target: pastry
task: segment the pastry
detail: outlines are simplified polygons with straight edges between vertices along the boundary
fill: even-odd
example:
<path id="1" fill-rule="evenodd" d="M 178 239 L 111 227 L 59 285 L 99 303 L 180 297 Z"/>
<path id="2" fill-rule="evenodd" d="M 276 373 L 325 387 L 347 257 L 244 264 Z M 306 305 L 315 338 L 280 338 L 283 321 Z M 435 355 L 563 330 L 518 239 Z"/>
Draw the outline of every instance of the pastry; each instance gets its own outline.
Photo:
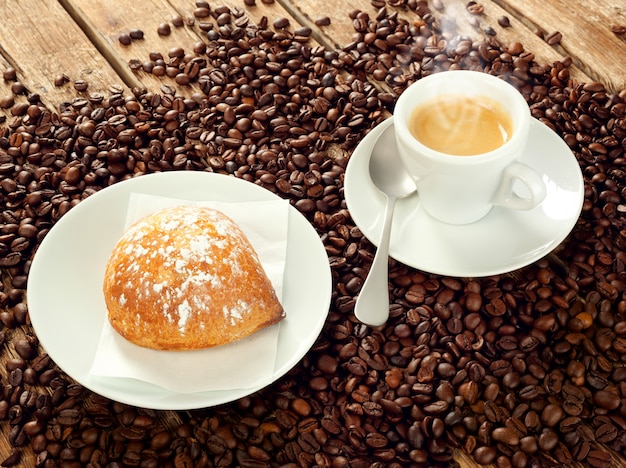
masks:
<path id="1" fill-rule="evenodd" d="M 182 205 L 163 209 L 138 220 L 123 235 L 115 247 L 107 263 L 103 288 L 110 325 L 122 336 L 136 345 L 159 350 L 192 350 L 213 347 L 233 342 L 280 321 L 285 317 L 284 311 L 253 247 L 245 234 L 236 223 L 220 211 L 204 207 Z"/>

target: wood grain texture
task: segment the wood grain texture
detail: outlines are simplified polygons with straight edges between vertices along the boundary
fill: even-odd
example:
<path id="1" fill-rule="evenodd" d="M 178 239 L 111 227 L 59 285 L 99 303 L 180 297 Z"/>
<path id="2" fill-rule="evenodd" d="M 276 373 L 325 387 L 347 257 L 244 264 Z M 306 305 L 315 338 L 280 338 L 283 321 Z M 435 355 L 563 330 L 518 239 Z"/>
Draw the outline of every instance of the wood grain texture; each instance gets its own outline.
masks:
<path id="1" fill-rule="evenodd" d="M 571 76 L 580 82 L 601 81 L 611 91 L 618 92 L 626 88 L 626 35 L 618 36 L 611 31 L 611 27 L 617 25 L 626 26 L 626 4 L 621 0 L 612 0 L 591 2 L 582 0 L 564 1 L 528 0 L 524 2 L 513 0 L 484 0 L 479 2 L 485 11 L 478 16 L 468 13 L 466 0 L 442 0 L 443 9 L 436 10 L 429 1 L 433 14 L 449 28 L 445 33 L 466 35 L 475 39 L 488 37 L 487 28 L 496 33 L 495 39 L 504 45 L 520 41 L 528 51 L 534 53 L 538 62 L 550 64 L 568 57 L 572 58 Z M 324 43 L 340 47 L 352 42 L 354 33 L 349 15 L 352 10 L 359 9 L 373 16 L 377 10 L 367 2 L 356 3 L 337 0 L 325 0 L 325 8 L 321 11 L 317 0 L 304 0 L 300 1 L 280 0 L 299 13 L 293 14 L 312 22 L 321 15 L 328 15 L 332 20 L 330 25 L 322 28 Z M 564 36 L 559 44 L 550 45 L 542 38 L 557 30 Z M 504 15 L 510 20 L 510 26 L 502 27 L 497 21 Z M 412 11 L 400 9 L 400 14 L 410 19 L 416 17 Z"/>
<path id="2" fill-rule="evenodd" d="M 443 35 L 450 38 L 458 35 L 470 37 L 475 40 L 494 39 L 504 46 L 517 42 L 524 44 L 526 50 L 534 54 L 537 62 L 550 64 L 562 60 L 567 56 L 562 51 L 549 45 L 542 39 L 524 22 L 519 19 L 517 14 L 511 14 L 511 8 L 506 8 L 493 1 L 481 1 L 484 12 L 479 15 L 470 14 L 466 8 L 467 0 L 442 0 L 443 9 L 436 9 L 430 4 L 432 14 L 439 19 Z M 323 14 L 332 16 L 330 25 L 320 28 L 323 38 L 319 41 L 330 47 L 343 47 L 354 40 L 355 34 L 350 17 L 350 12 L 356 9 L 366 12 L 372 17 L 376 16 L 377 10 L 366 1 L 358 4 L 339 0 L 326 0 L 324 9 L 320 10 L 318 0 L 306 0 L 295 2 L 288 0 L 280 0 L 289 5 L 295 16 L 313 23 L 316 18 Z M 593 81 L 585 72 L 574 65 L 570 69 L 572 77 L 580 82 Z M 396 11 L 411 22 L 420 18 L 416 13 L 405 8 Z M 510 26 L 504 28 L 498 24 L 498 19 L 504 15 L 510 20 Z M 486 33 L 489 27 L 495 36 Z M 393 10 L 392 6 L 386 9 Z"/>
<path id="3" fill-rule="evenodd" d="M 30 93 L 38 93 L 44 103 L 51 105 L 70 100 L 76 96 L 76 91 L 70 86 L 54 87 L 54 77 L 65 73 L 71 80 L 83 79 L 90 83 L 90 91 L 103 91 L 107 86 L 120 82 L 119 76 L 57 1 L 49 0 L 24 0 L 19 2 L 13 1 L 0 1 L 0 11 L 2 11 L 2 27 L 0 27 L 0 51 L 5 61 L 17 70 L 19 80 L 26 85 Z"/>
<path id="4" fill-rule="evenodd" d="M 150 0 L 139 2 L 123 2 L 100 0 L 60 0 L 76 20 L 81 22 L 87 33 L 120 76 L 128 87 L 141 86 L 156 93 L 164 83 L 174 84 L 174 80 L 167 77 L 159 78 L 143 71 L 133 72 L 128 65 L 131 60 L 147 61 L 151 52 L 160 52 L 167 61 L 170 48 L 181 47 L 187 51 L 193 49 L 193 44 L 201 39 L 195 25 L 177 27 L 172 24 L 172 18 L 179 13 L 184 19 L 193 18 L 192 7 L 185 12 L 179 12 L 167 0 Z M 129 45 L 122 45 L 118 39 L 123 32 L 127 34 L 134 29 L 140 29 L 145 34 L 142 40 L 135 40 Z M 169 35 L 159 35 L 157 31 L 160 24 L 168 24 L 171 31 Z M 178 92 L 183 95 L 188 95 L 195 90 L 194 86 L 181 86 Z"/>
<path id="5" fill-rule="evenodd" d="M 206 33 L 200 25 L 208 22 L 215 28 L 219 27 L 213 14 L 208 17 L 194 17 L 194 3 L 187 0 L 149 0 L 142 2 L 125 3 L 103 0 L 59 0 L 76 21 L 81 24 L 86 33 L 120 76 L 128 87 L 141 87 L 157 93 L 165 82 L 176 86 L 178 95 L 188 96 L 200 90 L 196 84 L 177 86 L 173 78 L 157 77 L 143 71 L 132 72 L 129 66 L 131 60 L 147 61 L 151 52 L 159 52 L 168 61 L 170 49 L 183 48 L 185 52 L 192 53 L 194 44 L 202 40 L 206 41 Z M 287 18 L 290 24 L 289 29 L 293 31 L 299 25 L 279 3 L 267 4 L 260 3 L 246 10 L 242 8 L 243 1 L 237 0 L 229 0 L 212 8 L 212 14 L 220 6 L 227 6 L 234 12 L 238 9 L 238 14 L 244 15 L 253 23 L 259 24 L 263 20 L 269 21 L 269 26 L 275 18 Z M 130 45 L 122 45 L 119 40 L 120 34 L 127 34 L 134 29 L 140 29 L 144 34 L 143 40 L 133 40 Z M 158 35 L 158 29 L 160 24 L 169 24 L 171 33 L 167 35 Z M 184 26 L 176 26 L 172 20 L 176 15 L 184 20 Z"/>
<path id="6" fill-rule="evenodd" d="M 553 47 L 564 55 L 572 57 L 573 63 L 593 80 L 603 82 L 608 89 L 616 92 L 626 88 L 626 35 L 619 36 L 613 33 L 611 27 L 617 25 L 626 26 L 626 3 L 622 0 L 605 0 L 592 2 L 583 0 L 526 0 L 522 2 L 515 0 L 495 0 L 504 8 L 526 25 L 530 30 L 539 32 L 545 35 L 558 31 L 562 34 L 562 41 Z"/>

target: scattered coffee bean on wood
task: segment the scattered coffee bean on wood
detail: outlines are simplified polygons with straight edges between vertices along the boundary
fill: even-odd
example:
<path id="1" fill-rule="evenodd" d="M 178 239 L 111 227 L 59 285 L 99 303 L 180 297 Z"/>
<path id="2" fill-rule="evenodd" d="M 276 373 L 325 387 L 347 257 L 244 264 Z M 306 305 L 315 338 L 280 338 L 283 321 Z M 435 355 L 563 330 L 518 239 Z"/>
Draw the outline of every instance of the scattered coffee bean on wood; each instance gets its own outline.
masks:
<path id="1" fill-rule="evenodd" d="M 485 34 L 489 36 L 495 36 L 497 35 L 497 31 L 492 27 L 491 26 L 487 26 L 484 30 Z"/>
<path id="2" fill-rule="evenodd" d="M 3 80 L 6 81 L 15 81 L 17 78 L 17 72 L 15 68 L 11 67 L 7 67 L 3 72 Z"/>
<path id="3" fill-rule="evenodd" d="M 563 34 L 558 31 L 554 31 L 550 33 L 545 37 L 546 44 L 553 45 L 559 44 L 562 39 L 562 35 Z"/>
<path id="4" fill-rule="evenodd" d="M 210 16 L 211 12 L 210 7 L 206 6 L 200 6 L 202 7 L 197 7 L 193 12 L 193 16 L 197 18 L 206 18 Z"/>
<path id="5" fill-rule="evenodd" d="M 290 23 L 288 19 L 284 17 L 279 17 L 273 21 L 273 27 L 277 29 L 283 29 L 288 27 Z"/>
<path id="6" fill-rule="evenodd" d="M 475 1 L 470 1 L 466 3 L 466 8 L 469 13 L 473 15 L 483 15 L 484 13 L 484 6 L 481 4 Z"/>
<path id="7" fill-rule="evenodd" d="M 8 109 L 12 107 L 15 103 L 14 97 L 11 95 L 6 95 L 1 97 L 0 98 L 0 108 L 4 109 Z"/>
<path id="8" fill-rule="evenodd" d="M 321 16 L 315 19 L 315 24 L 318 26 L 327 26 L 331 24 L 331 19 L 327 16 Z"/>
<path id="9" fill-rule="evenodd" d="M 133 29 L 129 31 L 129 35 L 131 39 L 136 40 L 140 40 L 144 38 L 144 32 L 140 29 Z"/>
<path id="10" fill-rule="evenodd" d="M 171 33 L 171 28 L 169 24 L 170 23 L 162 23 L 158 25 L 157 31 L 158 35 L 163 36 L 169 36 Z"/>
<path id="11" fill-rule="evenodd" d="M 24 94 L 28 91 L 27 90 L 24 84 L 18 81 L 13 81 L 10 87 L 13 94 L 18 95 Z"/>
<path id="12" fill-rule="evenodd" d="M 508 16 L 502 15 L 503 16 L 499 16 L 497 20 L 498 23 L 501 27 L 506 28 L 510 26 L 510 20 Z"/>
<path id="13" fill-rule="evenodd" d="M 85 80 L 75 80 L 74 83 L 74 88 L 78 91 L 83 92 L 87 90 L 88 88 L 88 82 Z"/>
<path id="14" fill-rule="evenodd" d="M 54 78 L 54 85 L 58 87 L 62 86 L 70 81 L 70 78 L 66 75 L 59 75 Z"/>
<path id="15" fill-rule="evenodd" d="M 125 33 L 121 33 L 118 37 L 118 41 L 123 45 L 130 45 L 132 41 L 132 40 L 129 34 Z"/>
<path id="16" fill-rule="evenodd" d="M 625 25 L 617 24 L 618 25 L 613 25 L 611 28 L 611 30 L 615 35 L 620 36 L 621 36 L 626 34 L 626 27 Z"/>

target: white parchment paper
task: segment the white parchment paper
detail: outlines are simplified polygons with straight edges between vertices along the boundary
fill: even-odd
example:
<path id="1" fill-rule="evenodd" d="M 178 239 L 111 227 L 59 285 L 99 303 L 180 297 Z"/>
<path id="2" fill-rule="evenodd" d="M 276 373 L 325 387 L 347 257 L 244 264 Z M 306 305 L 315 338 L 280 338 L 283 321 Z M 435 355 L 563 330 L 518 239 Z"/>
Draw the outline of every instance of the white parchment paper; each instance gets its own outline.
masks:
<path id="1" fill-rule="evenodd" d="M 90 373 L 95 376 L 113 378 L 130 378 L 145 381 L 174 392 L 187 393 L 248 388 L 265 382 L 271 383 L 275 364 L 280 323 L 259 331 L 234 343 L 202 350 L 186 351 L 158 351 L 136 346 L 119 335 L 105 319 L 105 321 Z M 130 195 L 126 221 L 126 228 L 142 217 L 166 207 L 181 205 L 196 205 L 210 207 L 221 211 L 238 224 L 247 236 L 257 253 L 265 270 L 275 289 L 280 301 L 282 294 L 283 276 L 286 258 L 288 225 L 288 202 L 284 200 L 232 203 L 191 201 L 134 193 Z"/>

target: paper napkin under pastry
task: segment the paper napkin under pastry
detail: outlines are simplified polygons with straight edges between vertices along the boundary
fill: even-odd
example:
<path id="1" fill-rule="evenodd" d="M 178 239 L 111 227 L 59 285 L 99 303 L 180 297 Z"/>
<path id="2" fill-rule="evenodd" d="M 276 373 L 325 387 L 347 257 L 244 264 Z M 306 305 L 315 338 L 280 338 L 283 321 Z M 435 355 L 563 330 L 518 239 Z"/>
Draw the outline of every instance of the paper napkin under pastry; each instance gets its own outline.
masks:
<path id="1" fill-rule="evenodd" d="M 148 349 L 132 344 L 116 333 L 106 318 L 90 373 L 99 377 L 120 377 L 141 380 L 178 393 L 189 393 L 250 388 L 270 383 L 276 359 L 280 323 L 261 330 L 238 341 L 225 345 L 202 350 L 184 351 L 164 351 Z M 178 199 L 131 193 L 129 200 L 126 221 L 126 228 L 141 217 L 163 208 L 185 204 L 211 207 L 224 213 L 239 225 L 252 243 L 280 301 L 282 297 L 283 274 L 286 258 L 289 205 L 286 200 L 232 203 L 187 201 Z"/>

